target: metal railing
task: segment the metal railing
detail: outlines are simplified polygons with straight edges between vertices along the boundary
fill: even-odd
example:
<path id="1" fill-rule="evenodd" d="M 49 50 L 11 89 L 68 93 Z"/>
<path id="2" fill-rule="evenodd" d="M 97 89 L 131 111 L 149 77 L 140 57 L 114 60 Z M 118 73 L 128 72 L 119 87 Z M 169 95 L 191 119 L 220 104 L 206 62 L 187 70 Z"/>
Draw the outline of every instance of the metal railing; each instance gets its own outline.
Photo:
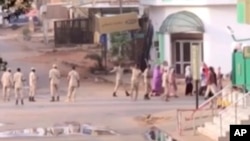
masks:
<path id="1" fill-rule="evenodd" d="M 231 117 L 232 116 L 234 116 L 234 123 L 231 124 L 239 124 L 238 121 L 238 114 L 239 114 L 238 112 L 239 108 L 246 108 L 248 105 L 248 99 L 247 99 L 250 94 L 250 92 L 246 93 L 245 93 L 240 97 L 239 98 L 237 93 L 235 96 L 236 96 L 236 101 L 230 105 L 225 109 L 219 113 L 220 123 L 220 135 L 223 136 L 223 133 L 224 131 L 222 117 L 225 114 L 223 113 L 227 113 L 227 116 L 224 116 L 223 119 L 224 121 Z M 229 115 L 228 111 L 234 109 L 234 115 Z M 242 102 L 242 105 L 239 105 L 240 102 Z M 230 125 L 225 125 L 228 126 Z"/>
<path id="2" fill-rule="evenodd" d="M 230 94 L 231 94 L 231 100 L 233 99 L 232 97 L 231 90 L 229 90 L 229 93 L 227 93 L 224 95 L 225 90 L 229 89 L 233 86 L 232 85 L 228 85 L 218 92 L 213 96 L 207 100 L 200 104 L 198 109 L 177 109 L 177 129 L 179 133 L 179 135 L 182 135 L 182 131 L 184 130 L 183 119 L 184 113 L 191 112 L 191 115 L 186 118 L 184 118 L 185 123 L 189 122 L 187 121 L 192 121 L 192 126 L 193 132 L 195 135 L 196 131 L 197 121 L 198 119 L 207 118 L 215 116 L 216 113 L 218 113 L 217 102 L 218 98 L 224 99 L 229 96 L 227 95 Z M 201 113 L 201 116 L 200 114 L 199 118 L 195 116 L 197 115 L 195 114 L 202 112 L 206 112 L 204 111 L 211 111 L 211 115 L 204 115 Z M 210 107 L 207 107 L 208 106 Z"/>

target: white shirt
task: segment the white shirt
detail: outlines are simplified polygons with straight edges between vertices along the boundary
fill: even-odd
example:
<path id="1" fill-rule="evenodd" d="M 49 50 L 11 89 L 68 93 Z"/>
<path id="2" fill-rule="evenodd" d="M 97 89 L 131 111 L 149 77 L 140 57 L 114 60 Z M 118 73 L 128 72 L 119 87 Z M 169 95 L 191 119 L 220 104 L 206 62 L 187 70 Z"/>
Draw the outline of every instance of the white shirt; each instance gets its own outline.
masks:
<path id="1" fill-rule="evenodd" d="M 2 75 L 1 81 L 3 86 L 5 87 L 6 86 L 12 86 L 13 82 L 13 80 L 12 76 L 10 72 L 4 72 Z"/>
<path id="2" fill-rule="evenodd" d="M 119 67 L 114 67 L 114 69 L 110 72 L 116 72 L 116 81 L 120 81 L 121 80 L 124 73 L 124 69 L 122 67 L 118 66 Z"/>
<path id="3" fill-rule="evenodd" d="M 69 85 L 70 86 L 78 87 L 76 86 L 80 85 L 77 83 L 80 81 L 80 77 L 78 72 L 74 70 L 72 70 L 68 73 Z"/>
<path id="4" fill-rule="evenodd" d="M 141 70 L 134 68 L 132 68 L 132 72 L 131 81 L 134 82 L 139 82 L 139 78 L 141 73 Z"/>
<path id="5" fill-rule="evenodd" d="M 37 83 L 37 77 L 34 71 L 33 73 L 32 70 L 29 74 L 29 85 L 31 86 L 35 86 Z"/>
<path id="6" fill-rule="evenodd" d="M 17 88 L 22 88 L 23 86 L 23 74 L 20 72 L 15 72 L 14 75 L 13 79 L 14 81 L 14 87 Z"/>
<path id="7" fill-rule="evenodd" d="M 149 68 L 146 68 L 143 73 L 144 83 L 148 83 L 150 78 L 151 74 L 150 75 L 151 72 Z"/>
<path id="8" fill-rule="evenodd" d="M 59 84 L 61 75 L 60 76 L 60 71 L 58 69 L 52 68 L 49 72 L 50 83 L 53 84 Z"/>

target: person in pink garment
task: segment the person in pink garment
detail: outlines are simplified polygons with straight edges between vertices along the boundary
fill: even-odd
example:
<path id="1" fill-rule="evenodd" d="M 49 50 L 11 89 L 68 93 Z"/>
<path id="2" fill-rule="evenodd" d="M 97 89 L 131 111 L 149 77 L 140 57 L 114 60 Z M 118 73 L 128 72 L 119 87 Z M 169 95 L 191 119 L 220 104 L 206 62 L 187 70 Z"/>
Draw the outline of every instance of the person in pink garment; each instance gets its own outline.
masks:
<path id="1" fill-rule="evenodd" d="M 152 84 L 152 95 L 155 96 L 160 96 L 162 91 L 162 74 L 160 65 L 157 65 L 154 69 L 153 73 Z"/>

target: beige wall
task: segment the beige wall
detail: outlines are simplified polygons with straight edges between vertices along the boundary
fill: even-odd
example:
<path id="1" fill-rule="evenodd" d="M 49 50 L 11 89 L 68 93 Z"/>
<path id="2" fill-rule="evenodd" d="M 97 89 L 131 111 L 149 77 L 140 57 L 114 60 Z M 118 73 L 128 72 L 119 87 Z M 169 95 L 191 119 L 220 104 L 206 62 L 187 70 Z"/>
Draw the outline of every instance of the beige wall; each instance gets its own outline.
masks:
<path id="1" fill-rule="evenodd" d="M 233 42 L 232 38 L 228 32 L 226 28 L 229 25 L 234 29 L 236 37 L 239 38 L 246 38 L 250 37 L 250 33 L 245 31 L 250 31 L 250 26 L 242 24 L 237 23 L 236 9 L 235 5 L 227 6 L 186 6 L 180 7 L 170 6 L 161 6 L 151 7 L 149 11 L 150 18 L 154 26 L 155 31 L 157 32 L 165 18 L 167 18 L 169 15 L 183 10 L 191 12 L 198 16 L 203 22 L 205 27 L 205 33 L 203 36 L 204 61 L 209 65 L 213 65 L 216 69 L 219 65 L 222 69 L 223 73 L 228 73 L 231 69 L 231 59 L 232 53 L 231 46 Z M 169 48 L 171 44 L 169 38 L 169 34 L 166 33 L 165 38 L 165 51 L 166 57 L 170 52 Z M 169 58 L 164 58 L 167 59 Z"/>

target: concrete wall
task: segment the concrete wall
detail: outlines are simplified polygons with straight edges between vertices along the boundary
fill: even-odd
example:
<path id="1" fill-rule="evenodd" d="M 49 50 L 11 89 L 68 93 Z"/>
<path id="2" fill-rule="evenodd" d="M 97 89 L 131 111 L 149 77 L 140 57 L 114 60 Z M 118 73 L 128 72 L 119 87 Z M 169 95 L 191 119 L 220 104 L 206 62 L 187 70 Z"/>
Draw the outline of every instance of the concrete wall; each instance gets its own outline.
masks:
<path id="1" fill-rule="evenodd" d="M 236 4 L 237 2 L 237 0 L 140 0 L 140 3 L 144 5 L 149 5 L 166 6 L 178 6 L 176 5 L 181 6 L 179 5 L 185 6 L 204 5 L 221 5 Z"/>
<path id="2" fill-rule="evenodd" d="M 154 26 L 156 32 L 158 31 L 164 19 L 170 14 L 184 10 L 189 11 L 197 15 L 203 22 L 205 26 L 204 43 L 204 61 L 209 65 L 216 67 L 221 66 L 224 73 L 228 73 L 231 69 L 231 45 L 233 41 L 231 37 L 226 30 L 226 26 L 231 26 L 235 31 L 235 35 L 239 38 L 243 38 L 250 37 L 250 30 L 250 25 L 242 25 L 237 23 L 236 14 L 236 5 L 225 5 L 221 6 L 194 6 L 190 7 L 184 6 L 160 6 L 150 7 L 149 14 Z M 169 35 L 165 34 L 165 59 L 169 61 L 169 48 L 170 44 Z"/>

